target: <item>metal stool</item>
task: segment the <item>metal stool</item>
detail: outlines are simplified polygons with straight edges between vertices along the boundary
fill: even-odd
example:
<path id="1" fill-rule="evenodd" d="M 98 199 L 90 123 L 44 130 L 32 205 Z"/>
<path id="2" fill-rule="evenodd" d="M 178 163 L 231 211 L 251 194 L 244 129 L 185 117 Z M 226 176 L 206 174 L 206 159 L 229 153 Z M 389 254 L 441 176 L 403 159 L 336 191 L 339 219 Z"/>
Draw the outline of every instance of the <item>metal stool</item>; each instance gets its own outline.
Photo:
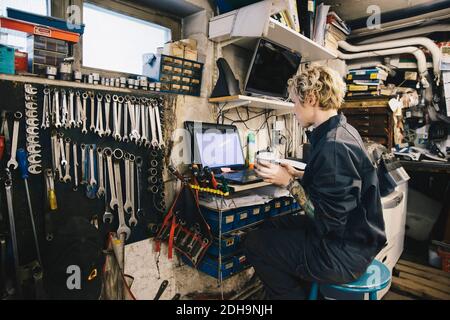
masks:
<path id="1" fill-rule="evenodd" d="M 388 268 L 382 263 L 375 259 L 369 266 L 364 274 L 358 279 L 350 283 L 335 285 L 337 284 L 321 284 L 322 289 L 329 288 L 343 292 L 350 293 L 369 293 L 369 300 L 377 300 L 377 292 L 387 287 L 391 279 L 391 274 Z M 317 300 L 319 288 L 319 283 L 314 282 L 310 291 L 309 300 Z"/>

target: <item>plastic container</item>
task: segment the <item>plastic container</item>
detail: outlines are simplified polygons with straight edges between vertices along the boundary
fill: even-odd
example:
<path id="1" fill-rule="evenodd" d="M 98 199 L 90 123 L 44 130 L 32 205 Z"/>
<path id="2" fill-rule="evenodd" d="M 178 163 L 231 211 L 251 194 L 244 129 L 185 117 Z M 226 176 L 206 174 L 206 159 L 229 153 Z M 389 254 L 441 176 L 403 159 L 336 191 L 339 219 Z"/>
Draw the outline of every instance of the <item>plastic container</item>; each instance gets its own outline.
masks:
<path id="1" fill-rule="evenodd" d="M 227 235 L 223 235 L 221 242 L 221 250 L 222 256 L 226 256 L 234 254 L 236 251 L 240 250 L 240 248 L 243 232 L 241 231 L 237 231 Z M 212 243 L 207 252 L 209 255 L 217 257 L 219 254 L 219 240 L 215 238 Z"/>
<path id="2" fill-rule="evenodd" d="M 292 201 L 293 199 L 289 197 L 284 198 L 280 199 L 281 203 L 281 205 L 279 209 L 278 210 L 278 215 L 281 214 L 292 211 Z"/>
<path id="3" fill-rule="evenodd" d="M 235 224 L 234 229 L 244 227 L 251 223 L 251 209 L 248 207 L 244 207 L 246 208 L 239 208 L 235 210 Z"/>
<path id="4" fill-rule="evenodd" d="M 205 255 L 205 256 L 198 266 L 198 270 L 199 270 L 217 279 L 218 279 L 221 274 L 222 279 L 225 279 L 229 277 L 234 274 L 234 267 L 235 259 L 233 255 L 227 258 L 222 259 L 222 263 L 220 269 L 220 274 L 219 273 L 219 268 L 218 259 Z M 190 261 L 184 256 L 182 256 L 182 260 L 189 266 L 193 267 Z"/>
<path id="5" fill-rule="evenodd" d="M 15 50 L 12 48 L 4 45 L 0 45 L 0 73 L 9 74 L 15 74 Z"/>
<path id="6" fill-rule="evenodd" d="M 235 213 L 233 210 L 229 210 L 222 213 L 222 219 L 223 220 L 219 221 L 219 212 L 203 207 L 201 207 L 201 212 L 203 216 L 211 228 L 212 234 L 219 235 L 219 223 L 221 223 L 222 229 L 222 233 L 230 231 L 235 228 Z"/>

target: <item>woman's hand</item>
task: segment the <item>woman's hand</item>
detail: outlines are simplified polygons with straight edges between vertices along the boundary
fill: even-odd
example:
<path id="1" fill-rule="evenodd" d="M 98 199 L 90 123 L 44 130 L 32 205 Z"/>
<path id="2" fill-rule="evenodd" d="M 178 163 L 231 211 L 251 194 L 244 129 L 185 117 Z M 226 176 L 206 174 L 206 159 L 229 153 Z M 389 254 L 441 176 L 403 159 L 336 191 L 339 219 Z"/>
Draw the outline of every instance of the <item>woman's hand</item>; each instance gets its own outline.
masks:
<path id="1" fill-rule="evenodd" d="M 262 160 L 255 163 L 255 173 L 260 177 L 266 182 L 274 184 L 279 186 L 286 187 L 294 176 L 290 174 L 286 168 L 282 166 L 265 161 Z"/>
<path id="2" fill-rule="evenodd" d="M 280 165 L 285 168 L 290 175 L 296 178 L 303 178 L 304 172 L 305 171 L 298 170 L 296 169 L 292 166 L 286 163 L 281 163 Z"/>

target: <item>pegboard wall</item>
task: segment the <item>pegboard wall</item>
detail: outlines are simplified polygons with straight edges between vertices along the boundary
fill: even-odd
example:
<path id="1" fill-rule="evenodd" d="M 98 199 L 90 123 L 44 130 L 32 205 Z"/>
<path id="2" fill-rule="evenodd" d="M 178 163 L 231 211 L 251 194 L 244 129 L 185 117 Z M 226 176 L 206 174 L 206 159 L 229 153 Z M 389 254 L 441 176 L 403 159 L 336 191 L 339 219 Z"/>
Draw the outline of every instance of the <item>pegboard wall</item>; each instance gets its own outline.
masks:
<path id="1" fill-rule="evenodd" d="M 133 142 L 124 143 L 116 141 L 111 136 L 102 138 L 88 129 L 88 134 L 83 134 L 80 128 L 53 128 L 39 129 L 39 142 L 41 146 L 42 164 L 43 173 L 36 175 L 30 174 L 28 180 L 41 251 L 45 257 L 46 246 L 50 243 L 45 238 L 46 216 L 49 218 L 44 170 L 52 167 L 51 136 L 52 130 L 63 133 L 65 138 L 69 138 L 78 144 L 78 151 L 82 143 L 89 145 L 94 144 L 98 147 L 114 149 L 118 148 L 133 155 L 142 157 L 143 161 L 141 181 L 141 203 L 144 214 L 137 217 L 139 223 L 131 229 L 131 234 L 126 243 L 132 243 L 154 236 L 165 212 L 163 172 L 165 159 L 164 148 L 151 148 L 143 146 L 139 146 Z M 103 198 L 90 199 L 86 194 L 86 186 L 81 185 L 74 191 L 74 176 L 72 168 L 72 181 L 67 183 L 60 182 L 56 176 L 54 181 L 58 207 L 56 211 L 51 213 L 51 224 L 55 229 L 70 216 L 80 216 L 90 220 L 97 216 L 99 229 L 105 237 L 111 231 L 116 231 L 118 227 L 118 221 L 117 210 L 110 211 L 115 215 L 112 223 L 103 223 L 102 218 L 105 208 L 105 202 Z M 32 228 L 29 214 L 24 182 L 18 169 L 12 172 L 14 213 L 19 253 L 20 264 L 25 264 L 36 258 Z M 10 136 L 12 140 L 14 113 L 19 110 L 24 116 L 20 122 L 20 128 L 17 148 L 26 148 L 25 98 L 24 83 L 9 81 L 0 81 L 0 111 L 6 111 Z M 137 91 L 137 93 L 117 93 L 118 96 L 130 96 L 152 98 L 159 101 L 161 124 L 164 133 L 164 112 L 167 100 L 171 100 L 168 95 Z M 9 239 L 8 211 L 6 203 L 4 184 L 2 180 L 0 187 L 0 210 L 1 214 L 0 227 L 0 233 Z M 39 84 L 32 84 L 37 90 L 38 119 L 40 127 L 43 112 L 44 86 Z M 160 187 L 158 192 L 149 192 L 153 184 L 148 180 L 152 159 L 157 169 L 156 182 Z M 2 172 L 10 158 L 11 146 L 6 144 L 4 155 L 0 164 L 0 168 Z M 74 92 L 92 91 L 96 94 L 115 94 L 114 92 L 91 89 L 79 89 L 73 88 Z M 68 87 L 47 86 L 47 88 L 70 91 Z M 122 165 L 122 174 L 123 195 L 125 191 L 125 173 Z M 137 190 L 135 186 L 135 203 L 137 212 Z M 129 214 L 124 214 L 128 225 Z M 81 169 L 77 175 L 81 181 Z M 78 161 L 81 165 L 81 157 L 79 152 Z M 112 126 L 112 110 L 110 123 Z"/>

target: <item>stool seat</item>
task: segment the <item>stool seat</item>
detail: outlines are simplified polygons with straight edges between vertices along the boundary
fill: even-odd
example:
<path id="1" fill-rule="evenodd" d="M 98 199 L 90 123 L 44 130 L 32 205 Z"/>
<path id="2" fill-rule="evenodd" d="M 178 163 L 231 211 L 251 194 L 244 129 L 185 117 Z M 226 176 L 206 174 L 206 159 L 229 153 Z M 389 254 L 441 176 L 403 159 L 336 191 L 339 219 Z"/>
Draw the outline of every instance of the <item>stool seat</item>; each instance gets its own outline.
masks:
<path id="1" fill-rule="evenodd" d="M 322 287 L 332 288 L 343 292 L 354 293 L 369 293 L 370 300 L 376 300 L 377 294 L 376 296 L 377 291 L 381 290 L 387 287 L 390 282 L 391 278 L 391 274 L 388 268 L 384 264 L 377 260 L 373 260 L 373 261 L 369 266 L 366 271 L 361 277 L 354 281 L 349 283 L 341 284 L 321 284 Z M 314 282 L 310 294 L 310 300 L 314 300 L 317 299 L 319 284 Z"/>

